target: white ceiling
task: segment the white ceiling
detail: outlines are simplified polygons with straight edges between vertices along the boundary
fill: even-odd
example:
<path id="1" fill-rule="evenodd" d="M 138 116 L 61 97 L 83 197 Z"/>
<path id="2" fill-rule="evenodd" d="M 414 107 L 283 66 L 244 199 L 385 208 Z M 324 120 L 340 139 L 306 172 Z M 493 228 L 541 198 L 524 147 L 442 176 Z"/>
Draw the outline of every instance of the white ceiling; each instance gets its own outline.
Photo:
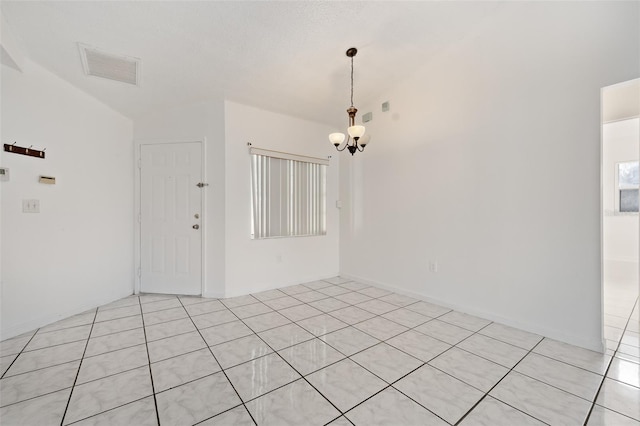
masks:
<path id="1" fill-rule="evenodd" d="M 427 63 L 433 55 L 491 22 L 491 18 L 505 8 L 505 3 L 485 2 L 368 2 L 305 1 L 285 2 L 205 1 L 193 2 L 101 1 L 47 1 L 39 2 L 2 0 L 1 9 L 10 30 L 28 57 L 132 119 L 149 112 L 185 103 L 221 97 L 272 110 L 336 125 L 346 123 L 345 109 L 349 106 L 349 61 L 343 52 L 353 45 L 359 49 L 355 62 L 355 106 L 362 105 L 384 93 L 385 89 Z M 83 43 L 115 54 L 142 58 L 141 87 L 136 87 L 84 75 L 77 43 Z"/>

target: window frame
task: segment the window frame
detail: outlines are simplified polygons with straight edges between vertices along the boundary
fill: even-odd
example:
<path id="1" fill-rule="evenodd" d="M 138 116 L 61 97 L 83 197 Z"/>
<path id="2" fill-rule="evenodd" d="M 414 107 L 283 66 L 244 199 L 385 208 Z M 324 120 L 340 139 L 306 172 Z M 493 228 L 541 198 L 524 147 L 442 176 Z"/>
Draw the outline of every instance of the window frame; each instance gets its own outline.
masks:
<path id="1" fill-rule="evenodd" d="M 251 147 L 249 151 L 250 157 L 250 239 L 255 240 L 323 236 L 327 236 L 327 177 L 329 160 L 325 159 Z M 278 165 L 277 173 L 272 173 L 272 167 Z M 272 228 L 279 232 L 270 236 Z M 277 182 L 270 181 L 276 175 Z M 307 232 L 300 233 L 301 228 Z M 277 218 L 274 223 L 272 217 Z M 300 196 L 302 190 L 304 195 Z"/>
<path id="2" fill-rule="evenodd" d="M 620 201 L 621 203 L 620 191 L 623 190 L 628 189 L 640 191 L 640 185 L 630 187 L 626 186 L 621 188 L 619 180 L 620 170 L 620 165 L 630 163 L 639 163 L 639 160 L 630 160 L 624 161 L 616 162 L 614 168 L 614 214 L 622 216 L 630 216 L 639 215 L 639 211 L 635 211 L 629 212 L 620 210 Z"/>

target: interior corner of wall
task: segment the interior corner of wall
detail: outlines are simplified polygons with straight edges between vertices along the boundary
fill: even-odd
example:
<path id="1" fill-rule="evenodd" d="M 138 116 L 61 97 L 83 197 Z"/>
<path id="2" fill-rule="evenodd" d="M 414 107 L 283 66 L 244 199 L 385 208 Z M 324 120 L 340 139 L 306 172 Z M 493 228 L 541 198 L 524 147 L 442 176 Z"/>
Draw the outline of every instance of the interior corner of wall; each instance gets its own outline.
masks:
<path id="1" fill-rule="evenodd" d="M 22 72 L 24 67 L 24 56 L 9 28 L 4 17 L 0 10 L 0 34 L 1 60 L 2 64 L 15 69 L 20 72 Z"/>

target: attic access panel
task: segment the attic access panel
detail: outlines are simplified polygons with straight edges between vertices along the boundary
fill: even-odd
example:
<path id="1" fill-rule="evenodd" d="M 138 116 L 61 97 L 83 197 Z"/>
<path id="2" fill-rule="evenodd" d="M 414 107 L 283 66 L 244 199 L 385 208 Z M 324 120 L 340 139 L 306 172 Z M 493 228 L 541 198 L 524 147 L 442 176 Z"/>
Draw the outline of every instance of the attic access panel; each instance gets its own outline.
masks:
<path id="1" fill-rule="evenodd" d="M 141 63 L 139 58 L 113 54 L 82 44 L 78 44 L 82 60 L 84 71 L 86 75 L 98 77 L 129 84 L 139 86 L 140 67 Z"/>

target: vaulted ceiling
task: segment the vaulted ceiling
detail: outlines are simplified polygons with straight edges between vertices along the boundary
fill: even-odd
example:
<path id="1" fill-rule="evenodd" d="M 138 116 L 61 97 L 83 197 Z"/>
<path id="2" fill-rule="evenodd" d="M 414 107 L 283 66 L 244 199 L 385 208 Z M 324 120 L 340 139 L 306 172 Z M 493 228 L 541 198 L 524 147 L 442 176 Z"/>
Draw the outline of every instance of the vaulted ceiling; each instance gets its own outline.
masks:
<path id="1" fill-rule="evenodd" d="M 493 17 L 512 6 L 505 3 L 485 2 L 433 2 L 239 1 L 173 1 L 159 2 L 137 1 L 53 1 L 31 2 L 2 0 L 1 10 L 11 32 L 21 45 L 25 55 L 64 79 L 131 118 L 184 103 L 222 97 L 275 111 L 336 125 L 346 122 L 345 108 L 349 106 L 349 59 L 344 55 L 347 48 L 354 46 L 360 50 L 355 59 L 355 100 L 356 106 L 378 97 L 388 87 L 424 66 L 436 55 L 480 28 L 490 25 Z M 115 54 L 136 57 L 142 60 L 141 83 L 139 87 L 86 76 L 83 71 L 77 43 L 83 43 Z"/>

